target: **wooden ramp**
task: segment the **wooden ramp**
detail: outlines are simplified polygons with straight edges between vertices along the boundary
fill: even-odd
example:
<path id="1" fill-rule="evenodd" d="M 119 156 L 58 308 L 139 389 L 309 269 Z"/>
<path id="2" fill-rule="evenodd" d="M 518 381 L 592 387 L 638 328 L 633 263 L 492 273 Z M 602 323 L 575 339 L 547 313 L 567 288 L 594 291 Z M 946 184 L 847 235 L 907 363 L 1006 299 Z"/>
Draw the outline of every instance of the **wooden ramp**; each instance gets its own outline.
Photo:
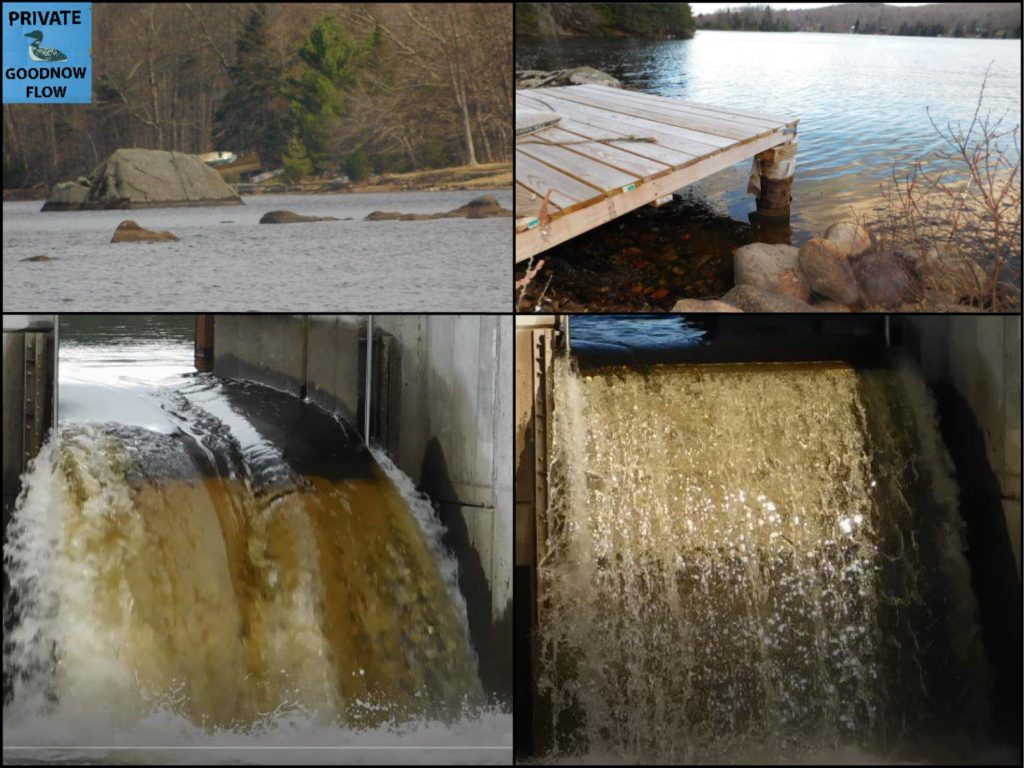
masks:
<path id="1" fill-rule="evenodd" d="M 517 263 L 639 207 L 654 202 L 683 187 L 795 138 L 798 119 L 773 116 L 593 85 L 582 85 L 516 91 L 516 109 L 558 113 L 563 119 L 557 124 L 516 141 L 515 164 L 516 190 L 516 259 Z"/>

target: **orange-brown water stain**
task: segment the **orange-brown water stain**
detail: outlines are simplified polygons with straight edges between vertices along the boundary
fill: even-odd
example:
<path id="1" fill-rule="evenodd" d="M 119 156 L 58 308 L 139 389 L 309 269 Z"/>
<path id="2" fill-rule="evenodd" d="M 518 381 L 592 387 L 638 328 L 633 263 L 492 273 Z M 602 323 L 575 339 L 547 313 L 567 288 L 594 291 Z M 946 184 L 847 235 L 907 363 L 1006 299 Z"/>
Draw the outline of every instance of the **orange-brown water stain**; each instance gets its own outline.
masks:
<path id="1" fill-rule="evenodd" d="M 464 704 L 483 703 L 474 660 L 460 617 L 450 599 L 432 551 L 401 495 L 376 467 L 371 478 L 331 480 L 314 476 L 277 498 L 254 496 L 243 480 L 216 478 L 147 481 L 135 485 L 121 504 L 112 506 L 97 538 L 97 526 L 90 522 L 91 547 L 106 557 L 113 550 L 100 607 L 110 625 L 124 624 L 127 658 L 146 698 L 160 697 L 197 723 L 224 727 L 250 723 L 284 703 L 299 704 L 328 722 L 338 719 L 352 726 L 371 726 L 393 717 L 457 715 Z"/>
<path id="2" fill-rule="evenodd" d="M 349 716 L 363 721 L 379 717 L 352 706 L 352 702 L 375 702 L 399 716 L 414 714 L 455 715 L 464 703 L 479 703 L 481 696 L 473 658 L 459 617 L 449 598 L 432 553 L 403 499 L 376 466 L 371 480 L 308 478 L 315 493 L 310 494 L 309 510 L 318 531 L 319 555 L 325 595 L 324 614 L 325 628 L 332 645 L 340 690 Z"/>

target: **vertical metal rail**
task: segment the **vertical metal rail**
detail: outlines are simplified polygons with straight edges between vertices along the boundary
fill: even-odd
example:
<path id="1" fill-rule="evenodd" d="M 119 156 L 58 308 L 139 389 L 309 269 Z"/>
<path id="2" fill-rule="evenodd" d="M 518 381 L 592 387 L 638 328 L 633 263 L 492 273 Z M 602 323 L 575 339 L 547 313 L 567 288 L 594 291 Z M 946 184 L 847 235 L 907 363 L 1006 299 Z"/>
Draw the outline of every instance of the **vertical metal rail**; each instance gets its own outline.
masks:
<path id="1" fill-rule="evenodd" d="M 369 448 L 370 442 L 370 427 L 372 380 L 373 352 L 372 342 L 373 338 L 373 314 L 367 314 L 366 339 L 365 378 L 364 417 L 364 433 L 365 443 Z"/>

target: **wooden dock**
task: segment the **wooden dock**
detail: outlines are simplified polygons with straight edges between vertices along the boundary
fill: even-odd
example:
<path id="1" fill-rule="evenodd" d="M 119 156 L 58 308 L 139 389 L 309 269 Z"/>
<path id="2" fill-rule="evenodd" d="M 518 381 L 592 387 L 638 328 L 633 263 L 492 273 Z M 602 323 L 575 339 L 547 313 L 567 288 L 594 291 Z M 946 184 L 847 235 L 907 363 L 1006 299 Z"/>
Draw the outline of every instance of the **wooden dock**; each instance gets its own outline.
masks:
<path id="1" fill-rule="evenodd" d="M 655 204 L 685 186 L 755 156 L 767 163 L 777 160 L 769 150 L 795 141 L 798 118 L 778 117 L 726 107 L 708 105 L 594 85 L 582 85 L 516 91 L 516 109 L 558 113 L 562 119 L 557 125 L 517 139 L 515 156 L 516 262 L 520 262 L 646 204 Z"/>

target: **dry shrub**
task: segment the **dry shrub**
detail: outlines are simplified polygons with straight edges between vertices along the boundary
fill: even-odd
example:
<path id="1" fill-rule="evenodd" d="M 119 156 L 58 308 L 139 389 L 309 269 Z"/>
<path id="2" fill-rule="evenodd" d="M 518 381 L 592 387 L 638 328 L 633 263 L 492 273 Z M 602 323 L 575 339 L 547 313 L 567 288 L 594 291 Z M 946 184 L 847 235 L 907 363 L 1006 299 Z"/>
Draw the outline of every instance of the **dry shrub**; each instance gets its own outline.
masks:
<path id="1" fill-rule="evenodd" d="M 961 122 L 939 126 L 929 110 L 929 119 L 944 145 L 928 159 L 917 163 L 902 176 L 894 169 L 892 182 L 882 191 L 888 206 L 873 226 L 882 247 L 902 254 L 920 278 L 924 288 L 957 301 L 966 301 L 981 310 L 996 312 L 1021 311 L 1021 194 L 1020 125 L 1004 126 L 1005 116 L 997 117 L 982 110 L 988 75 L 987 71 L 971 121 L 966 126 Z"/>

